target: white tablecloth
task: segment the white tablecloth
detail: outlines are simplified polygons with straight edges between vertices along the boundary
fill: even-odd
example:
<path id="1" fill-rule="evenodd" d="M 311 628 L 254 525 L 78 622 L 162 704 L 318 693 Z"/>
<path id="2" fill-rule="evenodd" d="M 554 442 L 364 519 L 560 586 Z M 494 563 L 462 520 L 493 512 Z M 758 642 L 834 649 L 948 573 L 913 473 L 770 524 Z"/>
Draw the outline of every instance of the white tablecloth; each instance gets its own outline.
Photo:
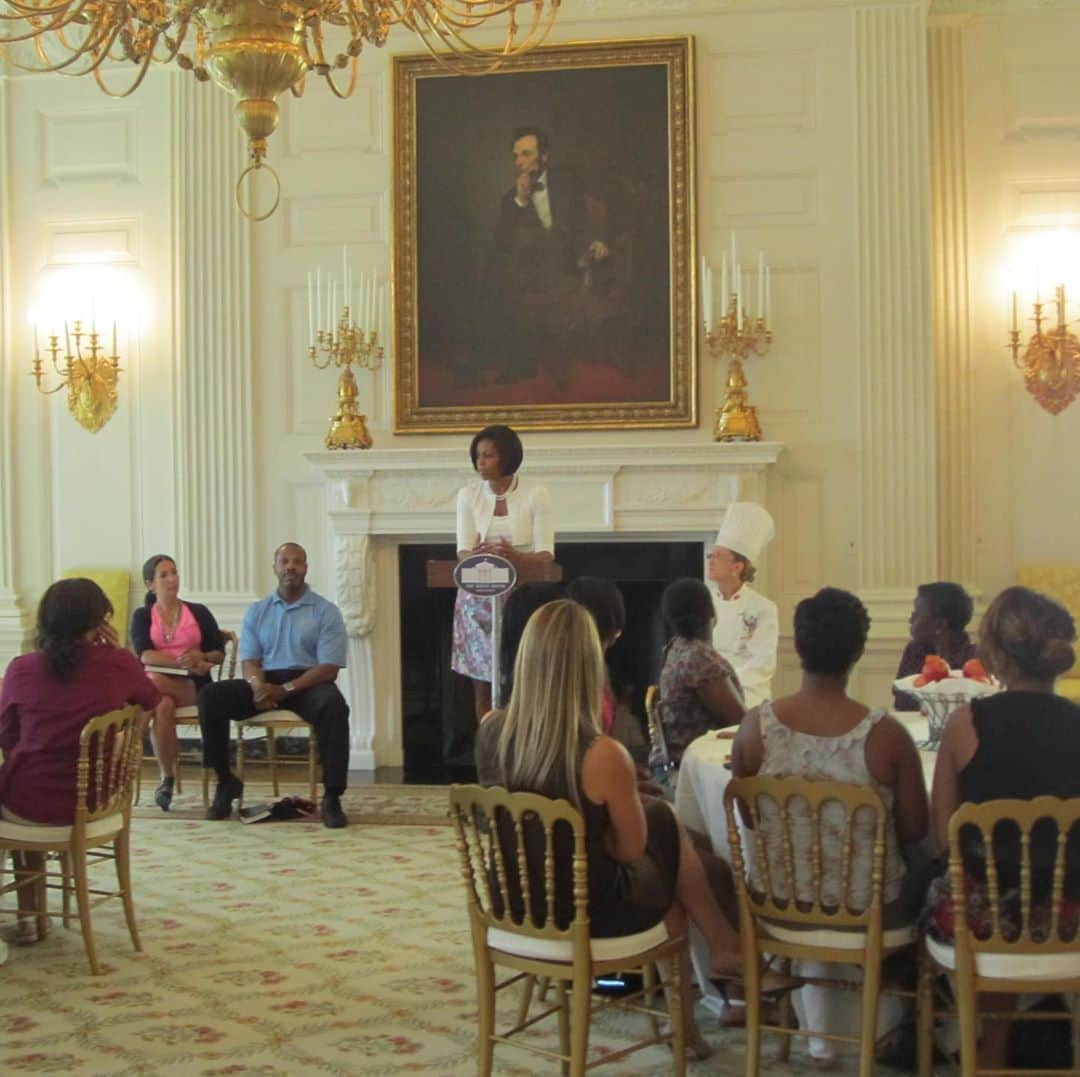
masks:
<path id="1" fill-rule="evenodd" d="M 685 826 L 707 836 L 715 852 L 730 863 L 731 855 L 724 805 L 724 793 L 732 775 L 726 764 L 731 752 L 732 738 L 709 733 L 695 740 L 684 753 L 677 783 L 675 802 L 677 811 Z M 842 1035 L 857 1035 L 859 1030 L 860 995 L 855 992 L 808 987 L 794 993 L 793 999 L 800 1025 Z M 695 929 L 692 933 L 692 959 L 708 1006 L 717 1011 L 723 1001 L 705 976 L 710 966 L 708 947 Z M 859 974 L 855 967 L 812 962 L 804 964 L 802 971 L 808 975 L 857 978 Z M 903 1013 L 899 999 L 884 996 L 879 1011 L 879 1036 L 895 1025 Z M 918 744 L 926 735 L 926 720 L 919 714 L 897 714 Z M 823 1060 L 832 1056 L 835 1048 L 828 1041 L 811 1038 L 809 1042 L 811 1054 Z M 923 766 L 928 785 L 932 776 L 935 752 L 921 751 Z M 748 845 L 743 841 L 744 854 Z"/>

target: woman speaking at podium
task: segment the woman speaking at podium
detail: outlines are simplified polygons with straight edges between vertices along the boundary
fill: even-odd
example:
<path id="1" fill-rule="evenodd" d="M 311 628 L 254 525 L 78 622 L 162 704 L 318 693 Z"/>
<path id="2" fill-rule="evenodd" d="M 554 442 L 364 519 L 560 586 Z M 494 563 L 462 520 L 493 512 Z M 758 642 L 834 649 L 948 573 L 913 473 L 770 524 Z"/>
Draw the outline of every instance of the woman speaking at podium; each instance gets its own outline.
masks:
<path id="1" fill-rule="evenodd" d="M 524 565 L 553 560 L 554 536 L 550 497 L 547 488 L 517 474 L 524 458 L 521 440 L 511 428 L 503 425 L 487 426 L 472 438 L 470 456 L 479 479 L 458 491 L 456 506 L 456 536 L 458 560 L 477 553 L 491 553 L 507 558 L 520 571 Z M 459 589 L 455 602 L 451 669 L 472 679 L 477 721 L 491 709 L 492 636 L 490 598 L 472 596 Z"/>

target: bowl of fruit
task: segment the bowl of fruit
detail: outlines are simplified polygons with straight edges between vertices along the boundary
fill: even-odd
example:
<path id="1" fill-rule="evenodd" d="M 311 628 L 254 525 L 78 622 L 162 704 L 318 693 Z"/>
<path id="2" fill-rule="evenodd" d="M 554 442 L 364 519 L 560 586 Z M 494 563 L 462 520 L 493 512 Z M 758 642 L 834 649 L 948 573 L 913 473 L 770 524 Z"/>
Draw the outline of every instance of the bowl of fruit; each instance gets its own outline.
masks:
<path id="1" fill-rule="evenodd" d="M 1000 691 L 999 687 L 989 676 L 978 658 L 967 660 L 961 670 L 950 669 L 947 662 L 938 655 L 928 655 L 919 674 L 896 680 L 893 687 L 916 697 L 928 722 L 928 739 L 921 747 L 935 749 L 939 746 L 947 718 L 954 710 L 976 698 Z"/>

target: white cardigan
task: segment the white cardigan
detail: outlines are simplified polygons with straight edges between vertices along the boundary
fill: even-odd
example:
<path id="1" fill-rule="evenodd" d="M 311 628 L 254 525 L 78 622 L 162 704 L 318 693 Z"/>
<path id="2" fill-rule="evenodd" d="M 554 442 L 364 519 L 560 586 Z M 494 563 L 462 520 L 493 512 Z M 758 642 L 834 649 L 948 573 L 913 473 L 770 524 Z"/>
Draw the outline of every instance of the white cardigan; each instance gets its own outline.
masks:
<path id="1" fill-rule="evenodd" d="M 525 551 L 554 553 L 554 531 L 550 496 L 546 487 L 519 476 L 515 489 L 506 495 L 507 514 L 511 527 L 511 542 L 515 548 Z M 485 480 L 479 480 L 464 487 L 458 492 L 456 506 L 456 530 L 457 550 L 471 550 L 484 539 L 494 517 L 496 502 L 494 494 Z"/>

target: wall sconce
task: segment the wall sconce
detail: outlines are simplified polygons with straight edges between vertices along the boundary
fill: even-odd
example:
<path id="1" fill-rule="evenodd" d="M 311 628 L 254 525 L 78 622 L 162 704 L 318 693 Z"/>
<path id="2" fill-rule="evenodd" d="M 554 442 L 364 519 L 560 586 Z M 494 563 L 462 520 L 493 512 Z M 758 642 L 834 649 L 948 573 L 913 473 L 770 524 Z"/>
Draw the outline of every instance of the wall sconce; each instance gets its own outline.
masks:
<path id="1" fill-rule="evenodd" d="M 33 357 L 30 371 L 41 394 L 50 395 L 66 390 L 68 407 L 77 422 L 92 434 L 100 431 L 117 410 L 120 367 L 118 335 L 141 327 L 145 313 L 145 301 L 132 265 L 108 264 L 111 256 L 107 253 L 70 255 L 70 260 L 47 268 L 30 319 L 33 325 Z"/>
<path id="2" fill-rule="evenodd" d="M 106 356 L 95 322 L 92 318 L 89 331 L 83 331 L 81 320 L 75 320 L 70 330 L 66 320 L 63 327 L 64 347 L 60 346 L 58 334 L 49 334 L 46 349 L 51 358 L 52 371 L 47 371 L 41 358 L 36 326 L 34 332 L 34 355 L 32 373 L 39 391 L 48 396 L 66 388 L 68 392 L 68 407 L 77 422 L 93 434 L 99 431 L 115 412 L 118 400 L 117 387 L 120 369 L 118 356 L 116 321 L 112 322 L 112 354 Z M 55 376 L 60 383 L 46 388 L 45 381 Z M 58 360 L 62 353 L 63 363 Z"/>
<path id="3" fill-rule="evenodd" d="M 1012 315 L 1009 344 L 1014 364 L 1022 371 L 1026 388 L 1043 408 L 1052 414 L 1058 414 L 1073 401 L 1080 390 L 1080 343 L 1075 335 L 1069 331 L 1066 319 L 1066 291 L 1064 283 L 1055 288 L 1056 323 L 1045 328 L 1044 304 L 1038 291 L 1034 303 L 1035 330 L 1021 352 L 1017 292 L 1012 292 Z"/>

